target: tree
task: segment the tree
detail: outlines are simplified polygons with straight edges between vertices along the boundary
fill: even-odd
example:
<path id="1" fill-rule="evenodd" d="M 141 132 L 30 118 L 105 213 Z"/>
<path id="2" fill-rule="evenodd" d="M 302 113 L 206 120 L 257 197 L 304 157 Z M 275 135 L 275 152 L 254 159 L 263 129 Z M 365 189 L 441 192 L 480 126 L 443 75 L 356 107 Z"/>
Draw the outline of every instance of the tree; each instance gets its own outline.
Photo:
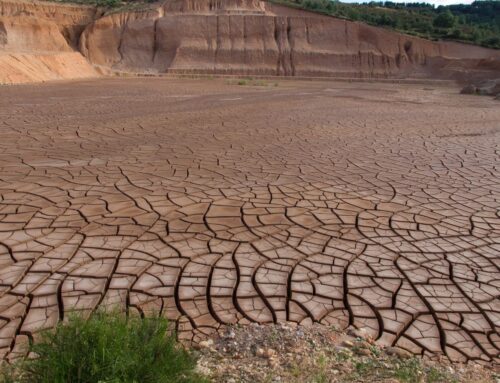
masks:
<path id="1" fill-rule="evenodd" d="M 445 11 L 440 13 L 439 13 L 433 22 L 433 25 L 438 28 L 443 28 L 447 29 L 452 27 L 455 25 L 456 19 L 454 15 L 448 10 Z"/>

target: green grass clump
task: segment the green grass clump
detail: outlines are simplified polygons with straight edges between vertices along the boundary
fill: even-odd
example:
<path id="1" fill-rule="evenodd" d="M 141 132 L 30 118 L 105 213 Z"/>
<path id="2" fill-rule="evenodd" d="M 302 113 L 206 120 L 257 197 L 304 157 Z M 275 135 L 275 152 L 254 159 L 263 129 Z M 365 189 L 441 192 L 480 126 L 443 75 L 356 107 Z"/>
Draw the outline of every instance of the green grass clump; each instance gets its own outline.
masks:
<path id="1" fill-rule="evenodd" d="M 73 316 L 68 322 L 59 325 L 53 330 L 42 333 L 40 339 L 30 346 L 30 350 L 36 357 L 17 362 L 0 377 L 0 382 L 39 383 L 121 383 L 203 382 L 207 381 L 194 372 L 196 361 L 193 356 L 176 342 L 175 335 L 169 331 L 167 319 L 161 318 L 127 318 L 122 314 L 98 312 L 87 320 L 79 316 Z"/>

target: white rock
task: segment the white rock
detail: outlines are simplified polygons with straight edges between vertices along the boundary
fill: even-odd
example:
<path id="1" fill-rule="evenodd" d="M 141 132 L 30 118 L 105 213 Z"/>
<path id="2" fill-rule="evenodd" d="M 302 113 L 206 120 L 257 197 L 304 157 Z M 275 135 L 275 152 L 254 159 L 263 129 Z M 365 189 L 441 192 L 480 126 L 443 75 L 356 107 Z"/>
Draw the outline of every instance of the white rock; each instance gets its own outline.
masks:
<path id="1" fill-rule="evenodd" d="M 199 344 L 200 348 L 204 349 L 209 348 L 212 346 L 213 346 L 214 343 L 212 339 L 208 339 L 208 340 L 201 341 Z"/>

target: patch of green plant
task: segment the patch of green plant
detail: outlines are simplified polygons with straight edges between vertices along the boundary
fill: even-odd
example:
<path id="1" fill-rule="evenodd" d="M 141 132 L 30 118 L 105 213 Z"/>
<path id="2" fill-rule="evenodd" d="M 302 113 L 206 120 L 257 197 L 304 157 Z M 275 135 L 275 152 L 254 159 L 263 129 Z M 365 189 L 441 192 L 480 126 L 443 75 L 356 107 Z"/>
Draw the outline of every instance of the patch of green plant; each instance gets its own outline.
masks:
<path id="1" fill-rule="evenodd" d="M 431 366 L 430 368 L 426 369 L 426 383 L 458 383 L 458 380 L 449 374 L 449 373 Z"/>
<path id="2" fill-rule="evenodd" d="M 276 3 L 355 21 L 361 21 L 369 24 L 392 29 L 409 34 L 429 39 L 445 39 L 471 43 L 493 48 L 500 49 L 500 0 L 487 0 L 475 1 L 471 4 L 458 4 L 436 7 L 431 4 L 423 2 L 416 2 L 398 3 L 391 1 L 372 1 L 361 4 L 351 4 L 333 0 L 269 0 Z"/>
<path id="3" fill-rule="evenodd" d="M 381 352 L 379 348 L 375 345 L 370 345 L 369 349 L 371 353 L 377 357 L 380 356 Z"/>
<path id="4" fill-rule="evenodd" d="M 369 358 L 369 359 L 357 361 L 354 365 L 355 371 L 358 376 L 363 377 L 377 375 L 379 370 L 384 368 L 383 367 L 380 362 L 375 359 L 373 359 Z"/>
<path id="5" fill-rule="evenodd" d="M 169 383 L 206 382 L 207 380 L 195 373 L 196 359 L 179 345 L 169 327 L 167 320 L 159 317 L 150 318 L 126 317 L 122 314 L 97 312 L 88 319 L 74 315 L 66 322 L 59 325 L 53 330 L 42 333 L 39 340 L 29 346 L 29 351 L 36 356 L 19 361 L 5 371 L 0 379 L 1 383 L 105 383 Z"/>
<path id="6" fill-rule="evenodd" d="M 409 383 L 418 383 L 422 381 L 422 377 L 424 374 L 420 360 L 416 358 L 412 358 L 407 360 L 402 360 L 397 363 L 394 373 L 395 378 L 397 378 L 400 382 Z"/>
<path id="7" fill-rule="evenodd" d="M 327 368 L 329 363 L 328 359 L 325 355 L 321 353 L 317 358 L 316 363 L 316 365 L 318 369 L 314 374 L 311 381 L 315 383 L 325 383 L 329 382 L 328 374 L 327 372 Z"/>
<path id="8" fill-rule="evenodd" d="M 343 362 L 348 360 L 351 359 L 352 355 L 349 351 L 345 350 L 340 350 L 342 351 L 337 352 L 334 357 L 337 362 Z"/>

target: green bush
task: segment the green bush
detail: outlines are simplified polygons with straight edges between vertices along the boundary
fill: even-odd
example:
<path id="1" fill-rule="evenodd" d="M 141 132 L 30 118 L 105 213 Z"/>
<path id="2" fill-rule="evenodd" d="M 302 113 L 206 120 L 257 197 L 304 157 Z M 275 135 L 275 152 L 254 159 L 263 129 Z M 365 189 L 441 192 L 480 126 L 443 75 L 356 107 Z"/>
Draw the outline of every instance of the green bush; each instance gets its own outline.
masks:
<path id="1" fill-rule="evenodd" d="M 122 2 L 119 0 L 95 0 L 95 5 L 101 7 L 113 8 L 118 6 Z"/>
<path id="2" fill-rule="evenodd" d="M 30 351 L 37 357 L 17 362 L 0 377 L 0 382 L 41 383 L 146 383 L 202 382 L 206 381 L 194 372 L 196 362 L 190 353 L 179 346 L 174 335 L 169 331 L 167 321 L 162 318 L 128 318 L 117 313 L 101 313 L 94 314 L 88 321 L 79 316 L 74 316 L 66 323 L 60 325 L 51 331 L 44 332 L 39 340 L 30 346 Z"/>
<path id="3" fill-rule="evenodd" d="M 450 28 L 454 26 L 456 21 L 455 16 L 448 10 L 446 11 L 438 14 L 433 23 L 434 26 L 440 28 Z"/>

